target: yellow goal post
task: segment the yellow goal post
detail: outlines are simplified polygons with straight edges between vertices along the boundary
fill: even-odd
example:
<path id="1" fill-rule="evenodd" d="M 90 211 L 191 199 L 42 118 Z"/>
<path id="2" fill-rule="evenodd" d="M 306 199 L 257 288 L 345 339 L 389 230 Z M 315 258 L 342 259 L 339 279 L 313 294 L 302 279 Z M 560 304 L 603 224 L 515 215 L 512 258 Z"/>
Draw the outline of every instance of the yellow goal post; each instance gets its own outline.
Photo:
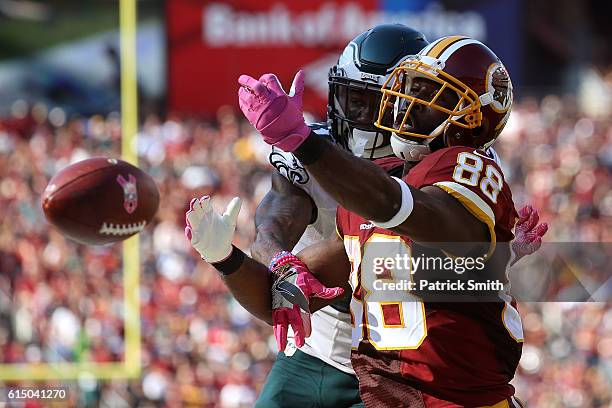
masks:
<path id="1" fill-rule="evenodd" d="M 0 364 L 0 381 L 17 381 L 24 380 L 31 381 L 76 380 L 82 378 L 111 379 L 118 378 L 136 378 L 140 376 L 141 366 L 141 350 L 139 276 L 140 268 L 139 245 L 139 236 L 137 234 L 123 242 L 124 330 L 124 360 L 120 362 L 97 363 L 93 362 L 77 362 Z M 121 81 L 122 159 L 135 165 L 138 165 L 137 144 L 138 116 L 136 62 L 136 33 L 137 25 L 136 0 L 119 0 Z"/>

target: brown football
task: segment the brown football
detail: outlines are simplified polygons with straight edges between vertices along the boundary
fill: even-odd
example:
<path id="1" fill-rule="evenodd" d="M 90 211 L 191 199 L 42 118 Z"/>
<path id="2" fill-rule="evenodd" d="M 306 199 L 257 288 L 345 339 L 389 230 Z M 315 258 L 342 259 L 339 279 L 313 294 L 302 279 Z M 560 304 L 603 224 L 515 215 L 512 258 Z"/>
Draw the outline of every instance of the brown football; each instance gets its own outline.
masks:
<path id="1" fill-rule="evenodd" d="M 83 244 L 96 245 L 108 244 L 123 240 L 141 231 L 152 220 L 159 206 L 159 192 L 153 179 L 140 169 L 122 160 L 102 157 L 95 157 L 78 162 L 63 169 L 51 179 L 42 196 L 42 205 L 46 219 L 68 237 Z"/>

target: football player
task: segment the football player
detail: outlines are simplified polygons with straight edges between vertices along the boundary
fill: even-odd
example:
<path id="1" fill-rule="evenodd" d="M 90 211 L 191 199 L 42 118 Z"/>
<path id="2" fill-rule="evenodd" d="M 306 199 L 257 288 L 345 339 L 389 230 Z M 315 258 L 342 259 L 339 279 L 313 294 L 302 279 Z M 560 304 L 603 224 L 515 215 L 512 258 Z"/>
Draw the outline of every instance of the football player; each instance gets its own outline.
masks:
<path id="1" fill-rule="evenodd" d="M 391 132 L 374 127 L 382 95 L 380 88 L 394 68 L 407 57 L 415 54 L 429 44 L 423 34 L 400 24 L 383 24 L 366 31 L 355 38 L 346 46 L 336 65 L 330 68 L 328 113 L 329 123 L 309 124 L 310 129 L 318 135 L 345 148 L 357 156 L 372 160 L 395 163 L 397 176 L 401 176 L 402 161 L 396 159 L 390 145 Z M 299 314 L 292 310 L 276 313 L 276 319 L 285 318 L 282 322 L 276 322 L 275 329 L 280 350 L 256 405 L 260 407 L 305 406 L 323 406 L 336 407 L 363 406 L 359 397 L 358 382 L 350 363 L 351 327 L 349 310 L 350 290 L 346 295 L 311 315 L 311 335 L 304 339 L 298 330 L 296 339 L 286 328 L 290 312 L 297 318 Z M 312 244 L 335 236 L 335 220 L 337 204 L 316 182 L 293 155 L 274 147 L 268 159 L 276 171 L 272 177 L 272 187 L 257 209 L 255 221 L 257 230 L 256 240 L 251 247 L 251 257 L 266 265 L 283 254 L 295 253 Z"/>
<path id="2" fill-rule="evenodd" d="M 512 88 L 509 76 L 502 63 L 484 44 L 469 38 L 454 36 L 441 39 L 429 45 L 414 58 L 400 64 L 384 86 L 377 127 L 392 132 L 391 145 L 397 156 L 411 162 L 403 179 L 391 177 L 376 164 L 361 160 L 318 137 L 304 124 L 301 109 L 303 74 L 299 72 L 294 82 L 295 94 L 286 95 L 274 76 L 264 76 L 258 81 L 247 76 L 240 77 L 240 107 L 268 143 L 294 154 L 325 190 L 343 207 L 338 208 L 337 223 L 340 240 L 329 240 L 324 246 L 346 254 L 351 261 L 353 340 L 352 364 L 359 378 L 361 396 L 367 406 L 424 406 L 428 407 L 491 406 L 502 407 L 515 406 L 514 389 L 510 384 L 521 352 L 522 328 L 515 302 L 501 290 L 497 302 L 475 303 L 444 303 L 423 301 L 406 292 L 392 302 L 384 302 L 372 295 L 374 274 L 365 267 L 367 243 L 374 241 L 386 242 L 397 255 L 423 246 L 441 257 L 476 254 L 485 259 L 487 271 L 502 276 L 510 257 L 509 247 L 495 244 L 511 241 L 517 216 L 509 189 L 498 165 L 485 153 L 503 129 L 512 105 Z M 292 281 L 309 297 L 312 293 L 310 282 L 316 282 L 305 267 L 295 267 L 297 278 Z M 229 250 L 234 272 L 247 263 L 237 250 Z M 395 269 L 388 279 L 399 280 L 403 271 Z M 393 111 L 393 124 L 384 121 L 388 111 Z M 465 243 L 460 249 L 452 243 Z"/>

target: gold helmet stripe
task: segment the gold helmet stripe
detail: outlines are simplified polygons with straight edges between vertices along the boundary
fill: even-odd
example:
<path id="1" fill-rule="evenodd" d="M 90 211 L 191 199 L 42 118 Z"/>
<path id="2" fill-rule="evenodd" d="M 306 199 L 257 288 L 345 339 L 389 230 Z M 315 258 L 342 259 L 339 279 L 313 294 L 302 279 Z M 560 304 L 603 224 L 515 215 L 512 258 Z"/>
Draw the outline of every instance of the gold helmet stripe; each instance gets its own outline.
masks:
<path id="1" fill-rule="evenodd" d="M 464 36 L 450 36 L 441 39 L 434 43 L 429 50 L 424 53 L 424 55 L 432 57 L 438 59 L 445 50 L 453 44 L 463 39 L 468 38 Z"/>
<path id="2" fill-rule="evenodd" d="M 469 44 L 473 44 L 478 43 L 478 41 L 470 38 L 465 38 L 465 37 L 458 41 L 457 41 L 450 45 L 443 51 L 439 57 L 439 59 L 445 62 L 452 54 L 460 48 Z"/>

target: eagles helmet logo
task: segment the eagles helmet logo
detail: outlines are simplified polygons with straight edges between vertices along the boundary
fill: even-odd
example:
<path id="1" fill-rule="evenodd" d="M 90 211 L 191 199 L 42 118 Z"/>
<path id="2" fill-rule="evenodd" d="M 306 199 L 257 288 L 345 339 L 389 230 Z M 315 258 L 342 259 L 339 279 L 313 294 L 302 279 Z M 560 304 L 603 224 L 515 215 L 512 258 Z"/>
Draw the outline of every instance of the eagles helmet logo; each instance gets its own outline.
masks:
<path id="1" fill-rule="evenodd" d="M 306 184 L 309 180 L 309 175 L 304 168 L 293 155 L 273 148 L 273 150 L 269 157 L 270 163 L 276 168 L 278 172 L 289 180 L 294 184 Z"/>
<path id="2" fill-rule="evenodd" d="M 505 67 L 499 63 L 495 63 L 490 66 L 487 75 L 487 90 L 493 98 L 491 105 L 494 110 L 499 113 L 506 112 L 511 106 L 513 97 L 512 86 L 509 75 Z"/>

